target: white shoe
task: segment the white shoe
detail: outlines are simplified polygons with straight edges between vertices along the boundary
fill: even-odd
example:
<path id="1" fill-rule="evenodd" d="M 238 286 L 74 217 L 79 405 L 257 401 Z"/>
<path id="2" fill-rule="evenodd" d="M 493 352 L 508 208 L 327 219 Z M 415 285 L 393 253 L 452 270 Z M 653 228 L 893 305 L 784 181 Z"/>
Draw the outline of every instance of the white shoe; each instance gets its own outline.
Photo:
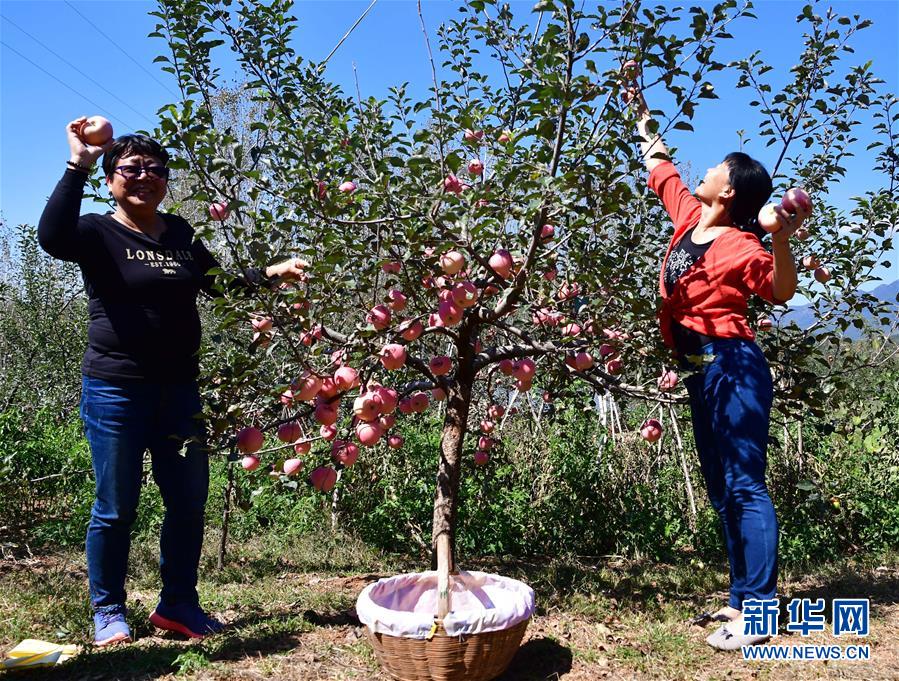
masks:
<path id="1" fill-rule="evenodd" d="M 742 616 L 731 622 L 721 626 L 714 632 L 706 638 L 706 642 L 712 647 L 719 650 L 729 651 L 738 650 L 744 646 L 761 644 L 769 640 L 771 636 L 765 635 L 747 635 L 743 633 L 744 629 L 744 621 Z"/>

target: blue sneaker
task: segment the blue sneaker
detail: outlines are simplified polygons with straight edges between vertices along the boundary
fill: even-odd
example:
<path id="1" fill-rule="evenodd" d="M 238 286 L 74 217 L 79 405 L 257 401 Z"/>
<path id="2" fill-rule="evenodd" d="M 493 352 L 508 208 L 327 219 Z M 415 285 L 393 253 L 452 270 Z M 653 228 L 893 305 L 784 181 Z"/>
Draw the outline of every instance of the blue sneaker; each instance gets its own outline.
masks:
<path id="1" fill-rule="evenodd" d="M 94 613 L 95 636 L 94 641 L 95 645 L 100 647 L 119 643 L 132 642 L 131 631 L 125 620 L 126 610 L 125 606 L 111 606 Z"/>
<path id="2" fill-rule="evenodd" d="M 221 632 L 224 628 L 223 624 L 207 616 L 205 612 L 195 603 L 181 603 L 173 605 L 167 605 L 160 601 L 150 618 L 151 623 L 158 628 L 179 633 L 191 638 L 201 638 Z"/>

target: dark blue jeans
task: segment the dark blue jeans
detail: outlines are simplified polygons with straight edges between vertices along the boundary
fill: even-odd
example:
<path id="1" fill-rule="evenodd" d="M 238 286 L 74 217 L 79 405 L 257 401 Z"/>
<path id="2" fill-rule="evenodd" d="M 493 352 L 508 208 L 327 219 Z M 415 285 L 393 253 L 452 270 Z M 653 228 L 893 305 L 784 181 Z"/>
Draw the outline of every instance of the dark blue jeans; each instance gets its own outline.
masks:
<path id="1" fill-rule="evenodd" d="M 778 527 L 775 511 L 766 486 L 766 455 L 773 390 L 769 367 L 762 352 L 755 343 L 740 339 L 717 339 L 702 348 L 706 361 L 703 369 L 685 379 L 690 398 L 693 427 L 697 449 L 711 504 L 720 517 L 730 566 L 730 606 L 741 610 L 744 599 L 772 599 L 776 595 Z"/>
<path id="2" fill-rule="evenodd" d="M 143 457 L 146 450 L 151 452 L 153 476 L 159 488 L 165 507 L 160 540 L 161 599 L 167 603 L 197 602 L 196 582 L 204 527 L 204 512 L 209 480 L 208 455 L 202 440 L 203 428 L 196 416 L 202 408 L 196 383 L 156 383 L 140 381 L 110 381 L 84 376 L 82 384 L 81 415 L 91 451 L 96 481 L 96 496 L 87 533 L 86 547 L 91 603 L 96 610 L 125 605 L 125 583 L 132 526 L 135 520 L 143 473 Z M 189 442 L 185 453 L 180 452 L 186 440 L 194 435 L 200 442 Z"/>

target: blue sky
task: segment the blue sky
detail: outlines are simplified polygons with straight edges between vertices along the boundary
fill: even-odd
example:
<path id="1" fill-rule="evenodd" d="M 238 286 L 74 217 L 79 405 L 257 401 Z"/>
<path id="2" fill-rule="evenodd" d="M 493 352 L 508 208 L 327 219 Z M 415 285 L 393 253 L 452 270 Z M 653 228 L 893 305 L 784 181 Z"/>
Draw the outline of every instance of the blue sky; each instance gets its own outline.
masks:
<path id="1" fill-rule="evenodd" d="M 155 19 L 146 14 L 156 7 L 154 1 L 4 0 L 0 5 L 0 162 L 0 210 L 9 224 L 35 223 L 68 155 L 64 131 L 65 123 L 79 115 L 103 114 L 111 118 L 117 134 L 150 126 L 158 107 L 175 99 L 173 80 L 151 61 L 166 49 L 163 41 L 146 37 L 154 29 Z M 355 63 L 363 96 L 385 97 L 390 86 L 408 80 L 412 97 L 424 97 L 432 78 L 414 0 L 380 0 L 329 62 L 327 76 L 349 92 L 354 92 L 353 67 Z M 726 86 L 735 80 L 727 75 L 716 88 L 721 99 L 702 103 L 693 124 L 702 134 L 674 132 L 666 140 L 679 148 L 678 160 L 689 160 L 698 174 L 720 161 L 722 153 L 738 147 L 736 129 L 746 129 L 751 138 L 758 125 L 746 107 L 751 93 Z M 800 27 L 794 22 L 804 3 L 791 0 L 764 0 L 755 3 L 758 20 L 746 20 L 732 25 L 734 40 L 723 43 L 719 59 L 735 59 L 757 49 L 784 79 L 802 49 Z M 873 59 L 875 72 L 886 81 L 887 91 L 899 92 L 899 3 L 895 0 L 847 1 L 829 2 L 841 14 L 860 14 L 874 20 L 874 26 L 862 32 L 854 44 L 856 55 L 847 55 L 850 65 Z M 294 13 L 300 18 L 295 47 L 303 57 L 317 62 L 325 57 L 368 5 L 370 0 L 310 0 L 297 2 Z M 848 199 L 881 182 L 870 170 L 870 162 L 862 153 L 850 163 L 848 177 L 830 192 L 835 204 L 848 206 Z M 448 0 L 424 2 L 424 14 L 435 51 L 437 24 L 457 15 L 457 4 Z M 776 160 L 756 138 L 744 149 L 770 165 Z M 878 273 L 887 281 L 899 278 L 899 252 L 892 265 Z M 516 15 L 528 16 L 534 0 L 512 3 Z M 870 125 L 856 133 L 863 139 Z M 711 4 L 693 1 L 680 5 Z M 83 210 L 100 210 L 86 204 Z"/>

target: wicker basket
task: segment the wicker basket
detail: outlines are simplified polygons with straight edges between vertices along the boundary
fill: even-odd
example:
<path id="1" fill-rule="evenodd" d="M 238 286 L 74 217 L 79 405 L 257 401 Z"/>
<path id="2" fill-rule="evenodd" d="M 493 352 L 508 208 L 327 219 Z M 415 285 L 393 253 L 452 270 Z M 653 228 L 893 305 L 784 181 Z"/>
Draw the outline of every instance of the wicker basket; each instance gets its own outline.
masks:
<path id="1" fill-rule="evenodd" d="M 488 681 L 502 674 L 508 666 L 518 649 L 528 624 L 526 620 L 508 629 L 464 636 L 450 637 L 443 631 L 442 623 L 438 620 L 436 633 L 429 641 L 374 633 L 366 627 L 367 635 L 384 670 L 398 681 Z"/>
<path id="2" fill-rule="evenodd" d="M 380 663 L 386 672 L 399 681 L 490 681 L 505 671 L 518 649 L 528 624 L 528 618 L 505 629 L 450 636 L 443 627 L 443 619 L 449 611 L 450 575 L 448 538 L 444 535 L 437 539 L 438 572 L 437 577 L 437 610 L 431 635 L 424 639 L 377 633 L 366 625 L 366 633 Z"/>

